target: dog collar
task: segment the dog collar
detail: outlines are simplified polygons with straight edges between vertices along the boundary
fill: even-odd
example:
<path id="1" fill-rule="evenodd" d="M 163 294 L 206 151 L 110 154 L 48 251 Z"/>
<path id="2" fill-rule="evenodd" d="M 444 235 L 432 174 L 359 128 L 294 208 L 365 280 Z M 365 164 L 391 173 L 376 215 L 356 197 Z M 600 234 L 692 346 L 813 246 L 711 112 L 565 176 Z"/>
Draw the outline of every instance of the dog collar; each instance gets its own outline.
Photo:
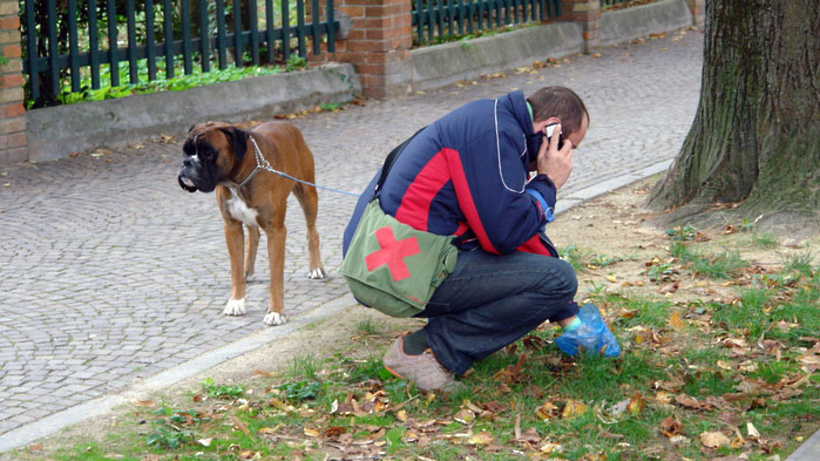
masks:
<path id="1" fill-rule="evenodd" d="M 265 170 L 270 171 L 275 173 L 279 173 L 277 170 L 273 169 L 269 162 L 263 157 L 257 143 L 253 137 L 249 134 L 248 136 L 252 143 L 254 148 L 254 153 L 256 162 L 256 166 L 254 169 L 246 179 L 240 183 L 238 187 L 241 188 L 248 184 L 255 175 L 261 170 Z"/>

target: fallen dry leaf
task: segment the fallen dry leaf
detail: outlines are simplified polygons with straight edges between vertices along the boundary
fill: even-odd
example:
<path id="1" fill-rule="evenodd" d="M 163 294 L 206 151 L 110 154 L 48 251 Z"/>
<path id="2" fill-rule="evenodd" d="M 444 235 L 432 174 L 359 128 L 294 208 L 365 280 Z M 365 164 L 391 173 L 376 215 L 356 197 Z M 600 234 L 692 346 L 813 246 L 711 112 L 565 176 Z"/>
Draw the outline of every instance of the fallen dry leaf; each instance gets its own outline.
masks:
<path id="1" fill-rule="evenodd" d="M 242 450 L 239 454 L 239 458 L 245 460 L 250 460 L 261 459 L 261 452 L 257 452 L 250 450 L 245 449 L 247 450 Z"/>
<path id="2" fill-rule="evenodd" d="M 537 432 L 536 428 L 531 427 L 515 438 L 513 442 L 517 443 L 521 443 L 531 445 L 536 445 L 540 443 L 541 439 Z"/>
<path id="3" fill-rule="evenodd" d="M 472 436 L 468 439 L 468 443 L 472 445 L 489 445 L 495 441 L 494 437 L 489 433 L 485 431 L 482 431 Z"/>
<path id="4" fill-rule="evenodd" d="M 240 419 L 237 416 L 233 415 L 232 418 L 233 423 L 236 428 L 241 431 L 247 436 L 250 436 L 250 432 L 246 424 Z"/>
<path id="5" fill-rule="evenodd" d="M 644 409 L 646 405 L 642 394 L 638 393 L 633 396 L 630 400 L 627 408 L 632 415 L 636 415 Z"/>
<path id="6" fill-rule="evenodd" d="M 756 428 L 751 422 L 747 422 L 746 426 L 747 426 L 747 436 L 756 440 L 760 439 L 760 434 L 759 432 Z"/>
<path id="7" fill-rule="evenodd" d="M 615 417 L 619 416 L 628 408 L 630 404 L 632 399 L 625 399 L 615 404 L 610 408 L 608 412 L 611 416 Z"/>
<path id="8" fill-rule="evenodd" d="M 672 315 L 669 321 L 669 324 L 672 328 L 677 329 L 682 329 L 685 327 L 685 323 L 681 317 L 678 311 L 675 311 Z"/>
<path id="9" fill-rule="evenodd" d="M 157 406 L 156 405 L 155 401 L 151 400 L 137 400 L 135 399 L 131 401 L 132 406 L 133 405 L 139 407 L 153 408 Z"/>
<path id="10" fill-rule="evenodd" d="M 583 414 L 588 410 L 588 405 L 582 402 L 572 399 L 568 399 L 566 404 L 561 414 L 561 419 L 569 419 L 574 418 Z"/>
<path id="11" fill-rule="evenodd" d="M 551 402 L 548 401 L 536 410 L 536 414 L 540 419 L 545 420 L 555 418 L 559 413 L 559 408 Z"/>
<path id="12" fill-rule="evenodd" d="M 460 423 L 467 425 L 473 423 L 475 419 L 475 414 L 472 410 L 466 409 L 462 409 L 453 416 L 453 418 Z"/>
<path id="13" fill-rule="evenodd" d="M 676 435 L 669 438 L 670 443 L 677 446 L 681 445 L 685 445 L 689 443 L 689 439 L 686 437 L 682 435 Z"/>
<path id="14" fill-rule="evenodd" d="M 723 446 L 730 446 L 731 442 L 729 438 L 722 433 L 717 431 L 713 432 L 708 432 L 708 431 L 700 434 L 701 443 L 705 446 L 709 448 L 717 448 Z"/>
<path id="15" fill-rule="evenodd" d="M 558 453 L 562 452 L 563 448 L 561 445 L 553 442 L 547 442 L 540 447 L 540 452 L 543 454 L 547 454 Z"/>
<path id="16" fill-rule="evenodd" d="M 683 426 L 676 416 L 668 416 L 660 425 L 660 430 L 662 434 L 669 438 L 682 434 Z"/>
<path id="17" fill-rule="evenodd" d="M 664 295 L 674 293 L 679 289 L 679 281 L 675 281 L 665 285 L 658 289 L 659 293 Z M 677 315 L 679 319 L 679 315 L 678 312 L 673 313 L 673 317 Z"/>
<path id="18" fill-rule="evenodd" d="M 324 438 L 336 438 L 341 435 L 347 433 L 347 428 L 340 426 L 329 426 L 324 432 Z"/>
<path id="19" fill-rule="evenodd" d="M 710 406 L 700 402 L 693 397 L 689 396 L 685 394 L 679 394 L 674 400 L 681 406 L 697 410 L 708 409 Z"/>

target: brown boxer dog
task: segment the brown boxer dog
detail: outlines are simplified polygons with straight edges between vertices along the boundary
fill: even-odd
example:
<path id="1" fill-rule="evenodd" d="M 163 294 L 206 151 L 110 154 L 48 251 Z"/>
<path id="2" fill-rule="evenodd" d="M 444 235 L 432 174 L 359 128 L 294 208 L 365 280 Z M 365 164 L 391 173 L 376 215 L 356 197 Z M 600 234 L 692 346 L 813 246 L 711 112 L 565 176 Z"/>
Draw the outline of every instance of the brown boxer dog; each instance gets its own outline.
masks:
<path id="1" fill-rule="evenodd" d="M 249 131 L 222 122 L 209 122 L 192 126 L 183 147 L 183 161 L 178 173 L 178 182 L 183 189 L 189 191 L 216 192 L 217 202 L 222 215 L 231 268 L 231 297 L 223 311 L 224 315 L 245 315 L 246 278 L 252 276 L 260 235 L 259 227 L 266 232 L 270 271 L 270 298 L 264 322 L 270 325 L 285 324 L 283 288 L 286 230 L 284 222 L 288 195 L 293 192 L 300 204 L 306 219 L 309 257 L 309 278 L 322 279 L 325 275 L 319 252 L 319 237 L 315 227 L 318 203 L 316 189 L 269 171 L 270 168 L 307 182 L 314 183 L 314 159 L 301 133 L 294 125 L 284 122 L 266 122 Z M 248 228 L 248 238 L 243 261 L 243 248 L 245 237 L 242 224 Z"/>

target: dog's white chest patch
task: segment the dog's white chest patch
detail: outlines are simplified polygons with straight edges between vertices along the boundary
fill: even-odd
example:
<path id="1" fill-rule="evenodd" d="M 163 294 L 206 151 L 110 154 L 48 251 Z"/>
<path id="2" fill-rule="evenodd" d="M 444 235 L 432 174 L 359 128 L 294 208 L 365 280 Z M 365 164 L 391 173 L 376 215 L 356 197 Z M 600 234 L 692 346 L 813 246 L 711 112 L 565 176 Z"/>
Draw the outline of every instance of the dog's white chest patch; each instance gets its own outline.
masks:
<path id="1" fill-rule="evenodd" d="M 243 200 L 232 189 L 232 197 L 227 201 L 228 211 L 233 218 L 240 221 L 249 226 L 258 226 L 257 218 L 258 212 L 247 205 L 245 201 Z"/>

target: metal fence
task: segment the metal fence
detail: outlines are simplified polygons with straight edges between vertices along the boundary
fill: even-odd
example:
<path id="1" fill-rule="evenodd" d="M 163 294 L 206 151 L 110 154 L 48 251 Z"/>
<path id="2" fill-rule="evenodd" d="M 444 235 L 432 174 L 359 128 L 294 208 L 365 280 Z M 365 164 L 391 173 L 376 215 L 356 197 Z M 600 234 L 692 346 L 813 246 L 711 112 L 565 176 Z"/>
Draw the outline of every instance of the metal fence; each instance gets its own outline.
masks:
<path id="1" fill-rule="evenodd" d="M 623 3 L 627 3 L 634 0 L 600 0 L 601 6 L 603 8 L 609 7 L 618 4 Z"/>
<path id="2" fill-rule="evenodd" d="M 326 40 L 326 49 L 332 53 L 339 25 L 333 14 L 333 0 L 21 0 L 21 20 L 24 54 L 24 72 L 28 77 L 28 97 L 35 102 L 34 107 L 51 104 L 45 99 L 54 98 L 62 92 L 79 92 L 87 81 L 93 89 L 100 89 L 102 75 L 113 88 L 121 85 L 120 71 L 127 67 L 127 81 L 132 84 L 155 80 L 161 75 L 168 80 L 180 72 L 190 76 L 196 65 L 203 72 L 210 72 L 213 66 L 224 69 L 231 65 L 242 67 L 248 64 L 287 62 L 293 54 L 306 58 L 308 44 L 312 44 L 313 54 L 319 54 L 321 43 Z"/>
<path id="3" fill-rule="evenodd" d="M 527 22 L 538 22 L 561 15 L 561 0 L 413 0 L 412 23 L 415 30 L 415 41 L 419 44 L 433 43 L 444 40 L 448 37 L 455 37 L 475 34 L 484 31 Z"/>

